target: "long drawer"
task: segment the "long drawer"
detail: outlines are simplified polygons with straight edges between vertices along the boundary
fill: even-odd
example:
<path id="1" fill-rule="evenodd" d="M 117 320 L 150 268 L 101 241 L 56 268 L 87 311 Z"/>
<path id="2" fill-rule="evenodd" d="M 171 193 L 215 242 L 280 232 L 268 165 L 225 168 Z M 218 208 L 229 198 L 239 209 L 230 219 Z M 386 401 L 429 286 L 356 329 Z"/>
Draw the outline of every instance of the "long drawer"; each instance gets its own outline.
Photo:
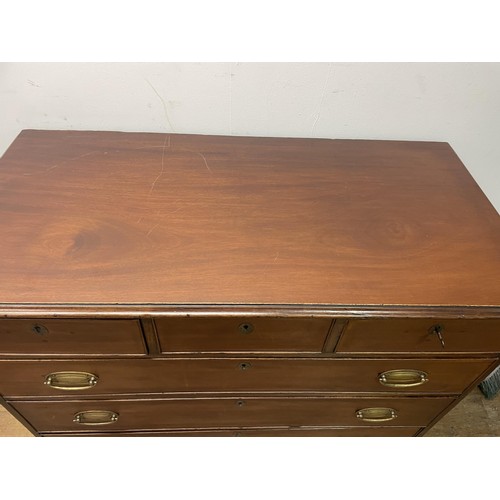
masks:
<path id="1" fill-rule="evenodd" d="M 102 319 L 0 319 L 0 354 L 33 355 L 51 356 L 56 355 L 73 355 L 146 354 L 146 348 L 139 320 Z"/>
<path id="2" fill-rule="evenodd" d="M 342 427 L 384 425 L 424 427 L 455 399 L 450 397 L 352 398 L 320 397 L 253 397 L 239 398 L 205 397 L 201 396 L 196 398 L 174 398 L 133 400 L 127 399 L 103 400 L 39 401 L 21 401 L 11 402 L 14 408 L 40 432 L 59 431 L 64 432 L 89 430 L 138 430 L 243 427 L 338 426 Z"/>
<path id="3" fill-rule="evenodd" d="M 339 341 L 336 352 L 341 353 L 396 353 L 400 352 L 453 353 L 471 353 L 475 352 L 500 353 L 500 319 L 398 319 L 393 319 L 356 319 L 349 322 Z"/>
<path id="4" fill-rule="evenodd" d="M 396 392 L 433 393 L 460 393 L 495 361 L 488 359 L 346 359 L 324 358 L 263 358 L 175 359 L 155 358 L 157 359 L 55 360 L 30 361 L 26 360 L 0 360 L 0 392 L 4 397 L 51 396 L 85 395 L 96 395 L 180 392 L 249 392 L 255 391 L 280 392 L 285 391 L 318 392 Z"/>

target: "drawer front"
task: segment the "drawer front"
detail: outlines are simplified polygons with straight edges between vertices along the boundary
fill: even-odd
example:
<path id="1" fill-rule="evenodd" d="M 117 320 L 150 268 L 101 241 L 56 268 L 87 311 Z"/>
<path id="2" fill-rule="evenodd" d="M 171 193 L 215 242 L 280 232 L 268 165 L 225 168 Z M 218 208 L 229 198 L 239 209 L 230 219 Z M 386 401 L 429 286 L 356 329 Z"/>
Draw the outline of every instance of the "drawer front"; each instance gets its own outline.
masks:
<path id="1" fill-rule="evenodd" d="M 496 319 L 463 320 L 459 319 L 356 319 L 349 322 L 340 339 L 336 352 L 343 353 L 357 353 L 364 352 L 369 353 L 382 352 L 386 353 L 409 352 L 423 352 L 446 353 L 475 352 L 496 353 L 500 352 L 500 320 Z"/>
<path id="2" fill-rule="evenodd" d="M 135 320 L 102 320 L 58 319 L 1 319 L 0 324 L 0 354 L 41 355 L 51 355 L 72 354 L 76 355 L 137 354 L 146 354 L 146 349 L 139 321 Z"/>
<path id="3" fill-rule="evenodd" d="M 118 432 L 114 433 L 106 432 L 70 433 L 65 434 L 53 433 L 45 434 L 45 436 L 66 436 L 70 437 L 87 436 L 130 437 L 138 436 L 161 437 L 411 437 L 416 435 L 421 429 L 421 427 L 345 427 L 341 428 L 329 427 L 320 427 L 312 428 L 308 427 L 294 428 L 265 428 L 253 429 L 249 428 L 235 429 L 207 430 L 193 430 L 142 432 Z"/>
<path id="4" fill-rule="evenodd" d="M 240 351 L 263 352 L 321 352 L 331 324 L 331 319 L 299 318 L 293 318 L 215 317 L 187 317 L 183 318 L 161 318 L 155 320 L 156 327 L 162 352 L 166 353 L 213 352 L 236 352 Z"/>
<path id="5" fill-rule="evenodd" d="M 0 360 L 0 392 L 4 397 L 45 396 L 67 397 L 117 394 L 181 392 L 255 392 L 259 391 L 276 392 L 290 391 L 313 392 L 371 392 L 460 393 L 487 369 L 495 360 L 481 359 L 471 360 L 381 359 L 377 360 L 316 358 L 312 359 L 289 358 L 277 359 L 252 358 L 192 359 L 162 359 L 69 360 L 43 361 Z"/>
<path id="6" fill-rule="evenodd" d="M 308 397 L 276 398 L 251 397 L 247 398 L 219 398 L 202 397 L 190 398 L 143 400 L 85 400 L 63 401 L 25 401 L 11 402 L 12 406 L 40 432 L 60 431 L 67 432 L 87 430 L 100 431 L 208 428 L 245 427 L 338 426 L 342 427 L 361 426 L 373 427 L 375 422 L 368 417 L 377 418 L 376 423 L 384 426 L 413 426 L 424 427 L 454 400 L 449 397 L 417 398 L 413 397 L 399 398 L 312 398 Z M 394 412 L 389 417 L 384 410 L 382 417 L 375 411 L 373 416 L 367 409 L 382 408 Z M 363 419 L 357 416 L 363 410 Z"/>

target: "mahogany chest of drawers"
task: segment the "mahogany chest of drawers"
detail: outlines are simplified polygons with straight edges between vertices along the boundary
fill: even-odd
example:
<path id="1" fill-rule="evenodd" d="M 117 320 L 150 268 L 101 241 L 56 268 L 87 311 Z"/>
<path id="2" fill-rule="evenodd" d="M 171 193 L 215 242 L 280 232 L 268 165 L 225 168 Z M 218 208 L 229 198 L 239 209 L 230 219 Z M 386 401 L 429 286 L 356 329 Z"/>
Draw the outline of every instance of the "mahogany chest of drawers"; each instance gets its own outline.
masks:
<path id="1" fill-rule="evenodd" d="M 498 215 L 448 144 L 431 142 L 375 141 L 234 137 L 136 133 L 23 130 L 0 161 L 0 392 L 2 404 L 36 435 L 273 436 L 413 436 L 422 435 L 499 364 L 500 351 L 500 228 Z"/>

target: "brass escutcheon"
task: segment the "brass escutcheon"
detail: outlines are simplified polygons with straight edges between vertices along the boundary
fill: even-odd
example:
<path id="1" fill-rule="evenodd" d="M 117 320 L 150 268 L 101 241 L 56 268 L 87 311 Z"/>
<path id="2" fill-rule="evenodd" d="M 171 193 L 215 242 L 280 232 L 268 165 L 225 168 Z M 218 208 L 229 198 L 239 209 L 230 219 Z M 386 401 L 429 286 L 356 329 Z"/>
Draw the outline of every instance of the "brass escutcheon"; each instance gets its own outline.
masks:
<path id="1" fill-rule="evenodd" d="M 32 330 L 34 333 L 38 335 L 43 336 L 49 333 L 48 329 L 44 326 L 40 324 L 36 324 L 32 326 Z"/>
<path id="2" fill-rule="evenodd" d="M 240 333 L 247 334 L 253 332 L 254 328 L 254 326 L 250 323 L 241 323 L 238 328 L 240 332 Z"/>

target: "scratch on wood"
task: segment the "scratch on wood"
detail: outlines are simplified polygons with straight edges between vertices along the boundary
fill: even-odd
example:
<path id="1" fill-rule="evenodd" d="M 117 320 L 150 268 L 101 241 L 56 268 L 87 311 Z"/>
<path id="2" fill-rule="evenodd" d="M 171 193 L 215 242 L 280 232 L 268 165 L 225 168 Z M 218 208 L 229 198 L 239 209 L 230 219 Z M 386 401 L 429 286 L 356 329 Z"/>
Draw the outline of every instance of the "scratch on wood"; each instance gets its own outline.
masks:
<path id="1" fill-rule="evenodd" d="M 25 176 L 37 175 L 44 174 L 72 161 L 88 156 L 99 153 L 101 151 L 93 151 L 91 152 L 85 153 L 81 155 L 65 160 L 54 165 L 41 172 L 29 173 L 24 173 Z"/>
<path id="2" fill-rule="evenodd" d="M 164 162 L 165 152 L 166 148 L 170 146 L 170 135 L 167 135 L 164 142 L 162 151 L 161 168 L 160 172 L 156 178 L 153 182 L 150 190 L 149 193 L 150 194 L 153 192 L 155 185 L 162 175 L 163 175 L 164 171 Z M 167 141 L 168 139 L 168 143 L 167 145 Z"/>
<path id="3" fill-rule="evenodd" d="M 150 229 L 146 235 L 147 239 L 149 237 L 154 230 L 155 229 L 161 224 L 159 223 L 156 224 Z"/>
<path id="4" fill-rule="evenodd" d="M 207 169 L 210 173 L 213 173 L 209 166 L 207 161 L 205 157 L 202 153 L 198 152 L 196 152 L 204 161 L 205 165 Z"/>
<path id="5" fill-rule="evenodd" d="M 276 254 L 276 255 L 273 262 L 275 263 L 277 260 L 279 256 L 279 250 Z"/>
<path id="6" fill-rule="evenodd" d="M 157 95 L 161 102 L 163 106 L 165 117 L 172 132 L 174 132 L 174 127 L 173 127 L 169 117 L 168 110 L 165 100 L 163 98 L 149 80 L 145 78 L 145 80 L 149 85 L 156 95 Z"/>

